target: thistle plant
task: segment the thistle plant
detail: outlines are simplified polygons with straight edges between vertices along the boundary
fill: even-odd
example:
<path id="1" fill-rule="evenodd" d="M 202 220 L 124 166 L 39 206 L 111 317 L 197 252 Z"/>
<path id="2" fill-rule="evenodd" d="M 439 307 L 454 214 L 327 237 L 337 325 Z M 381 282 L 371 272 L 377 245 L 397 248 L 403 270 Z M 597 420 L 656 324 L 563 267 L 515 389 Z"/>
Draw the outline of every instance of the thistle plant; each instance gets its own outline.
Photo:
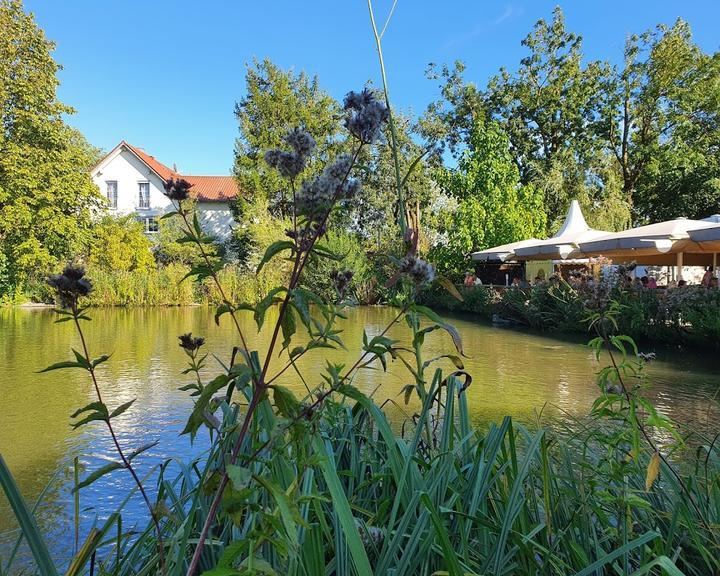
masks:
<path id="1" fill-rule="evenodd" d="M 92 292 L 92 282 L 86 277 L 84 268 L 68 265 L 61 274 L 51 276 L 48 280 L 49 287 L 54 290 L 60 307 L 54 311 L 61 317 L 55 322 L 73 322 L 81 343 L 81 351 L 73 349 L 75 359 L 54 364 L 40 371 L 47 372 L 62 369 L 79 369 L 88 371 L 97 400 L 75 411 L 70 417 L 77 420 L 71 424 L 74 430 L 96 422 L 104 423 L 121 462 L 113 462 L 95 471 L 75 487 L 75 491 L 95 481 L 99 478 L 117 469 L 125 468 L 131 476 L 146 505 L 155 528 L 157 539 L 157 549 L 161 571 L 165 575 L 164 546 L 162 528 L 155 507 L 151 501 L 132 463 L 136 457 L 154 446 L 155 443 L 146 444 L 128 453 L 121 446 L 113 425 L 113 419 L 118 418 L 134 404 L 135 398 L 111 410 L 104 402 L 96 368 L 110 359 L 109 355 L 102 355 L 96 358 L 91 357 L 81 322 L 91 320 L 86 314 L 88 308 L 83 305 L 83 300 Z"/>

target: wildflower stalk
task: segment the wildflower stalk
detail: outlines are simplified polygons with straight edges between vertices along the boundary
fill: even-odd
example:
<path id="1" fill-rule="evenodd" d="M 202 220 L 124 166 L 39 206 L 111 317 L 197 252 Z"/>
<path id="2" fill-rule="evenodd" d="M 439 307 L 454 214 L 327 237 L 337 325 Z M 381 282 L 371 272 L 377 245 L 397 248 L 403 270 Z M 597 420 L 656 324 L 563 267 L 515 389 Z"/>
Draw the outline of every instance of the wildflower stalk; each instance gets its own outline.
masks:
<path id="1" fill-rule="evenodd" d="M 296 254 L 290 279 L 284 298 L 282 302 L 261 372 L 256 382 L 251 399 L 242 422 L 241 427 L 231 453 L 229 463 L 235 465 L 248 432 L 252 419 L 257 408 L 268 387 L 265 379 L 277 341 L 287 307 L 293 291 L 297 286 L 302 275 L 303 270 L 316 243 L 323 234 L 328 219 L 333 207 L 339 200 L 345 183 L 349 177 L 352 169 L 363 147 L 361 142 L 357 148 L 348 167 L 327 208 L 307 247 L 301 247 L 296 237 Z M 202 551 L 211 527 L 215 520 L 225 490 L 229 482 L 228 470 L 224 470 L 210 506 L 207 516 L 200 533 L 195 550 L 187 571 L 187 576 L 193 576 L 197 569 Z M 189 223 L 184 215 L 185 224 L 189 227 Z M 297 231 L 296 219 L 293 227 Z"/>
<path id="2" fill-rule="evenodd" d="M 238 320 L 233 306 L 226 295 L 208 254 L 204 248 L 200 238 L 197 238 L 189 221 L 187 211 L 182 208 L 181 200 L 178 200 L 177 209 L 185 224 L 187 231 L 191 236 L 197 245 L 200 251 L 202 257 L 212 278 L 214 283 L 220 294 L 224 304 L 228 307 L 228 311 L 232 319 L 241 341 L 242 345 L 247 357 L 249 357 L 249 349 L 245 337 Z"/>
<path id="3" fill-rule="evenodd" d="M 113 442 L 116 451 L 125 467 L 131 475 L 149 511 L 156 533 L 158 541 L 158 555 L 162 574 L 166 574 L 166 570 L 164 554 L 164 542 L 161 527 L 155 511 L 147 493 L 141 481 L 132 464 L 125 454 L 120 444 L 110 418 L 108 416 L 104 421 Z M 90 374 L 98 401 L 102 404 L 103 400 L 96 374 L 95 367 L 92 361 L 87 344 L 84 333 L 80 324 L 80 319 L 81 311 L 78 307 L 77 301 L 75 299 L 71 304 L 70 308 L 75 326 L 81 342 L 83 355 L 87 363 L 87 369 Z"/>
<path id="4" fill-rule="evenodd" d="M 638 418 L 634 418 L 634 424 L 638 429 L 650 447 L 657 455 L 674 477 L 704 528 L 714 537 L 716 547 L 720 544 L 715 536 L 716 532 L 712 530 L 706 519 L 695 500 L 692 493 L 683 479 L 672 464 L 662 452 L 652 438 L 643 424 Z M 614 372 L 617 376 L 623 396 L 630 405 L 634 405 L 634 400 L 623 379 L 619 365 L 618 365 L 608 337 L 604 330 L 599 330 L 600 335 L 607 347 L 608 354 L 612 364 Z"/>

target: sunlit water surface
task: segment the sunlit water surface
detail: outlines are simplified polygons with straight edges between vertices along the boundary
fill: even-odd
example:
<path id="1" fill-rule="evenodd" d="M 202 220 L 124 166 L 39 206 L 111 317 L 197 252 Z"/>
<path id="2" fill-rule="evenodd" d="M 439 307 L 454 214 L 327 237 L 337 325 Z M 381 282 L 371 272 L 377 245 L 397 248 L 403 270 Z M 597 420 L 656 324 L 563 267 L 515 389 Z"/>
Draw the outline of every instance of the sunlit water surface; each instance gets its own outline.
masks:
<path id="1" fill-rule="evenodd" d="M 116 457 L 104 427 L 100 425 L 71 430 L 69 414 L 95 399 L 87 375 L 76 369 L 37 374 L 37 370 L 69 357 L 80 344 L 71 323 L 54 324 L 54 312 L 46 309 L 0 309 L 0 450 L 27 501 L 32 504 L 52 479 L 39 507 L 39 522 L 57 554 L 70 556 L 72 543 L 72 462 L 76 456 L 89 471 Z M 169 458 L 187 459 L 202 452 L 207 443 L 201 434 L 192 447 L 187 436 L 179 436 L 193 402 L 186 393 L 177 390 L 190 379 L 180 374 L 186 360 L 176 336 L 189 331 L 207 338 L 207 349 L 226 362 L 237 339 L 227 317 L 216 327 L 213 310 L 199 308 L 100 309 L 92 311 L 93 322 L 84 324 L 93 356 L 112 352 L 112 358 L 98 370 L 105 401 L 111 408 L 137 397 L 136 405 L 114 422 L 122 445 L 130 450 L 151 440 L 159 443 L 136 462 L 141 474 L 148 472 L 154 464 Z M 509 414 L 521 421 L 534 422 L 540 412 L 553 415 L 583 415 L 598 395 L 594 377 L 599 365 L 582 341 L 564 341 L 524 331 L 493 327 L 468 318 L 451 318 L 461 334 L 467 356 L 465 366 L 474 379 L 467 393 L 470 409 L 478 427 Z M 656 350 L 658 358 L 648 369 L 654 383 L 648 393 L 662 412 L 698 430 L 717 428 L 720 418 L 714 401 L 709 400 L 718 393 L 720 360 L 715 354 L 686 353 L 662 348 Z M 347 351 L 317 350 L 299 362 L 307 382 L 319 382 L 325 355 L 332 361 L 350 364 L 358 358 L 363 329 L 371 336 L 381 332 L 394 316 L 394 310 L 375 306 L 355 309 L 342 324 Z M 387 409 L 397 424 L 418 406 L 402 406 L 401 388 L 410 381 L 404 367 L 394 362 L 387 371 L 365 370 L 359 374 L 354 384 L 380 401 L 391 398 L 399 404 Z M 120 502 L 131 480 L 124 471 L 117 471 L 82 491 L 83 534 L 96 518 L 106 517 Z M 0 495 L 0 560 L 18 534 L 5 499 Z M 448 336 L 436 331 L 427 337 L 425 352 L 427 359 L 453 350 Z M 243 316 L 252 349 L 264 350 L 271 336 L 268 329 L 257 335 L 253 320 Z M 302 394 L 304 386 L 290 369 L 279 381 Z M 390 336 L 407 342 L 408 333 L 404 324 L 391 329 Z M 128 507 L 131 513 L 144 516 L 139 498 L 133 498 Z M 220 367 L 210 356 L 206 373 L 209 377 Z"/>

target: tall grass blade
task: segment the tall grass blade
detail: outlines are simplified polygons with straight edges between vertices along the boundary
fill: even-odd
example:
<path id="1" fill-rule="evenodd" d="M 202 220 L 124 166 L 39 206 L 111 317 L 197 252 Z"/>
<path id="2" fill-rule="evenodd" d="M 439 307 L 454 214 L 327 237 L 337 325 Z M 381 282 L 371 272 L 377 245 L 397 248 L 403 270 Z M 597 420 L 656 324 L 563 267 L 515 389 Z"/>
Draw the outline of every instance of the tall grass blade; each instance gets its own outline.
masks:
<path id="1" fill-rule="evenodd" d="M 0 454 L 0 483 L 11 506 L 22 531 L 27 541 L 40 573 L 44 576 L 57 576 L 58 573 L 32 514 L 28 509 L 13 477 L 2 456 Z"/>

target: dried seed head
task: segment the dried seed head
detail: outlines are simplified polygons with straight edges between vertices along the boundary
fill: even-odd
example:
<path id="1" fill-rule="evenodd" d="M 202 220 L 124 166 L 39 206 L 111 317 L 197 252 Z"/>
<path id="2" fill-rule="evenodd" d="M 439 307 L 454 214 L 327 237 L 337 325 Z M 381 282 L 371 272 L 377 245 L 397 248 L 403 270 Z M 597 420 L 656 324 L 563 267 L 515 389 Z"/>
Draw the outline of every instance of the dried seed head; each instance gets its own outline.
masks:
<path id="1" fill-rule="evenodd" d="M 192 186 L 187 180 L 180 178 L 177 179 L 173 178 L 169 178 L 164 184 L 165 195 L 170 199 L 180 202 L 189 198 L 189 192 Z"/>
<path id="2" fill-rule="evenodd" d="M 377 99 L 371 91 L 364 89 L 361 93 L 351 92 L 347 94 L 344 100 L 344 109 L 346 113 L 345 125 L 351 134 L 364 143 L 368 144 L 372 143 L 379 137 L 383 123 L 389 119 L 389 112 L 387 107 Z"/>
<path id="3" fill-rule="evenodd" d="M 403 260 L 399 271 L 412 279 L 412 281 L 419 285 L 427 284 L 433 281 L 435 277 L 435 271 L 433 266 L 426 261 L 412 254 L 408 254 Z"/>
<path id="4" fill-rule="evenodd" d="M 85 278 L 85 270 L 81 267 L 67 266 L 61 274 L 53 275 L 48 278 L 48 285 L 53 288 L 59 300 L 60 304 L 63 308 L 73 308 L 77 306 L 78 299 L 89 295 L 92 290 L 92 284 L 89 279 Z"/>
<path id="5" fill-rule="evenodd" d="M 204 338 L 200 337 L 193 337 L 191 333 L 187 333 L 178 337 L 180 341 L 180 347 L 184 349 L 189 352 L 192 352 L 200 348 L 205 342 Z"/>

